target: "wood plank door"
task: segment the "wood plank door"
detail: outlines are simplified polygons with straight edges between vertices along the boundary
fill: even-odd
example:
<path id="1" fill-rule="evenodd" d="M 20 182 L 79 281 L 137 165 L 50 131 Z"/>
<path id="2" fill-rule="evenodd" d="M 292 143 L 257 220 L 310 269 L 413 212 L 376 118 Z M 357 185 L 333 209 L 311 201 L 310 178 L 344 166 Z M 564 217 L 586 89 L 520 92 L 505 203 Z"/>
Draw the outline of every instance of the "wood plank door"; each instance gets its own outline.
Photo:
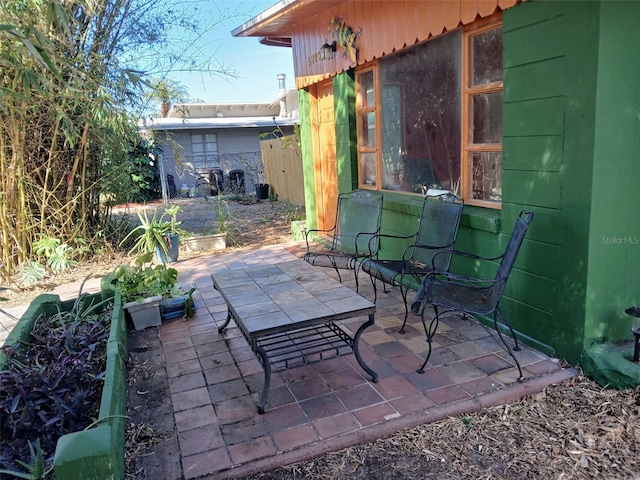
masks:
<path id="1" fill-rule="evenodd" d="M 315 166 L 316 180 L 316 189 L 318 228 L 323 229 L 331 229 L 335 223 L 335 216 L 337 205 L 338 189 L 336 143 L 334 109 L 334 100 L 332 82 L 329 80 L 318 85 L 317 93 L 318 147 Z"/>

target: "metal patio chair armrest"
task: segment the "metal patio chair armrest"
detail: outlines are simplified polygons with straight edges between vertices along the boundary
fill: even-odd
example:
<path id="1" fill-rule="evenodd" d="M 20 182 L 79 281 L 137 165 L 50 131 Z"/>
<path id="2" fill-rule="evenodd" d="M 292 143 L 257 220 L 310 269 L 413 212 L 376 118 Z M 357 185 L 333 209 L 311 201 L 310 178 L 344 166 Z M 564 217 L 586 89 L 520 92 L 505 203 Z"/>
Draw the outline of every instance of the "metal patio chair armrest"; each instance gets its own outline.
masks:
<path id="1" fill-rule="evenodd" d="M 375 240 L 379 238 L 380 235 L 379 232 L 359 232 L 355 238 L 355 249 L 356 255 L 359 259 L 362 256 L 367 256 L 363 251 L 361 252 L 358 246 L 361 242 L 358 240 L 362 237 L 369 237 L 369 240 L 367 242 L 367 248 L 369 252 L 368 258 L 371 258 L 376 255 L 379 248 L 379 242 L 378 244 L 378 248 L 373 249 L 372 245 L 375 245 Z"/>
<path id="2" fill-rule="evenodd" d="M 335 231 L 336 227 L 337 226 L 335 226 L 330 229 L 308 229 L 304 231 L 304 233 L 306 245 L 307 252 L 309 252 L 310 248 L 309 241 L 309 237 L 310 233 L 314 232 L 315 233 L 322 233 L 320 234 L 329 233 Z"/>
<path id="3" fill-rule="evenodd" d="M 373 242 L 377 241 L 379 246 L 379 244 L 380 240 L 384 238 L 395 239 L 407 239 L 415 237 L 415 234 L 409 235 L 402 235 L 382 234 L 377 234 L 372 236 L 369 240 L 369 249 L 370 255 L 372 252 L 372 242 Z"/>
<path id="4" fill-rule="evenodd" d="M 495 261 L 500 260 L 504 257 L 504 253 L 496 257 L 484 257 L 479 255 L 466 252 L 458 250 L 451 250 L 449 251 L 444 251 L 438 252 L 433 256 L 432 261 L 432 267 L 434 271 L 438 269 L 435 268 L 435 261 L 437 256 L 442 254 L 446 254 L 450 255 L 455 256 L 455 255 L 471 259 L 482 261 Z"/>
<path id="5" fill-rule="evenodd" d="M 455 251 L 452 248 L 454 244 L 450 244 L 437 246 L 427 245 L 416 244 L 407 246 L 403 252 L 403 259 L 411 258 L 414 254 L 415 250 L 421 250 L 419 249 L 428 250 L 440 250 L 435 253 L 432 259 L 432 267 L 434 263 L 433 258 L 440 254 L 446 255 L 447 254 L 451 254 Z M 438 270 L 433 267 L 432 270 Z M 405 255 L 410 252 L 409 256 Z"/>

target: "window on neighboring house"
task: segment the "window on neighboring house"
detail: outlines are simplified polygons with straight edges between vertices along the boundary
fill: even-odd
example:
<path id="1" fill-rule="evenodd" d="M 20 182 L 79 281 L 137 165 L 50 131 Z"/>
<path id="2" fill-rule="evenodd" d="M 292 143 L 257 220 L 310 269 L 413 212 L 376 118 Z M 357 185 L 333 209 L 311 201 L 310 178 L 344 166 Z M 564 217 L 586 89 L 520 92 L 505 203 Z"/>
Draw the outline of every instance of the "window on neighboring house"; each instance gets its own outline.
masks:
<path id="1" fill-rule="evenodd" d="M 217 134 L 213 133 L 209 133 L 207 134 L 191 134 L 191 143 L 193 159 L 193 166 L 195 170 L 202 170 L 207 169 L 217 163 L 218 159 L 218 153 Z"/>
<path id="2" fill-rule="evenodd" d="M 419 45 L 382 58 L 356 72 L 356 103 L 360 186 L 367 188 L 413 193 L 425 193 L 428 188 L 451 190 L 464 197 L 468 203 L 499 207 L 501 198 L 502 74 L 502 28 L 495 23 L 465 32 L 458 30 L 439 36 Z"/>

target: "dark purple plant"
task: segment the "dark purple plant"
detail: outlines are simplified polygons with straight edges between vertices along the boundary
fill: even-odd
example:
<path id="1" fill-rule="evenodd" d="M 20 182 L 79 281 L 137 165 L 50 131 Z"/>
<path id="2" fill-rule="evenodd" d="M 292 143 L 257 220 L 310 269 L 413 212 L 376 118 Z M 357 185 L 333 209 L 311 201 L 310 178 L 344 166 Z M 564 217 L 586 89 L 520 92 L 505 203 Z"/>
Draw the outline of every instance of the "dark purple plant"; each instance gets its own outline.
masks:
<path id="1" fill-rule="evenodd" d="M 46 465 L 52 462 L 57 440 L 62 435 L 84 429 L 97 417 L 106 365 L 106 344 L 108 339 L 111 314 L 111 309 L 107 308 L 100 314 L 91 313 L 81 320 L 76 312 L 60 313 L 51 317 L 40 318 L 35 324 L 31 335 L 32 343 L 28 345 L 16 345 L 3 348 L 8 360 L 8 367 L 0 372 L 0 469 L 22 470 L 15 461 L 30 462 L 29 441 L 33 444 L 39 439 Z"/>

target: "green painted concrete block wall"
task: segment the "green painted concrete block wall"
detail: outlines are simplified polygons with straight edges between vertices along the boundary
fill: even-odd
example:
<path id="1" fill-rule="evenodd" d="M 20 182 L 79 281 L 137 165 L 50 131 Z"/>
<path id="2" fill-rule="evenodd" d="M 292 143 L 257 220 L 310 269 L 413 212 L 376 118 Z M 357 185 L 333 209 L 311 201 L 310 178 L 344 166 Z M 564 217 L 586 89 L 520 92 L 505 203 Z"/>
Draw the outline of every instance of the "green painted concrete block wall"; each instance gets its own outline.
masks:
<path id="1" fill-rule="evenodd" d="M 116 291 L 110 334 L 107 345 L 107 364 L 97 425 L 84 431 L 69 434 L 60 438 L 57 445 L 54 464 L 56 477 L 68 480 L 94 480 L 123 479 L 125 474 L 124 451 L 125 447 L 126 409 L 126 383 L 127 375 L 126 360 L 128 353 L 128 336 L 125 317 L 119 293 Z"/>
<path id="2" fill-rule="evenodd" d="M 531 0 L 504 12 L 504 34 L 503 201 L 502 218 L 505 224 L 524 206 L 535 212 L 534 222 L 518 263 L 529 278 L 517 274 L 508 288 L 517 288 L 519 277 L 527 291 L 538 290 L 539 295 L 519 294 L 506 302 L 505 308 L 513 311 L 514 326 L 538 338 L 547 338 L 559 355 L 579 364 L 582 352 L 594 343 L 628 338 L 630 321 L 623 318 L 623 309 L 640 301 L 640 280 L 637 267 L 640 263 L 640 245 L 634 245 L 636 237 L 640 238 L 638 150 L 640 76 L 639 37 L 637 23 L 640 13 L 638 2 L 552 1 Z M 609 238 L 627 238 L 621 245 L 607 244 Z M 528 330 L 520 322 L 530 323 Z"/>

